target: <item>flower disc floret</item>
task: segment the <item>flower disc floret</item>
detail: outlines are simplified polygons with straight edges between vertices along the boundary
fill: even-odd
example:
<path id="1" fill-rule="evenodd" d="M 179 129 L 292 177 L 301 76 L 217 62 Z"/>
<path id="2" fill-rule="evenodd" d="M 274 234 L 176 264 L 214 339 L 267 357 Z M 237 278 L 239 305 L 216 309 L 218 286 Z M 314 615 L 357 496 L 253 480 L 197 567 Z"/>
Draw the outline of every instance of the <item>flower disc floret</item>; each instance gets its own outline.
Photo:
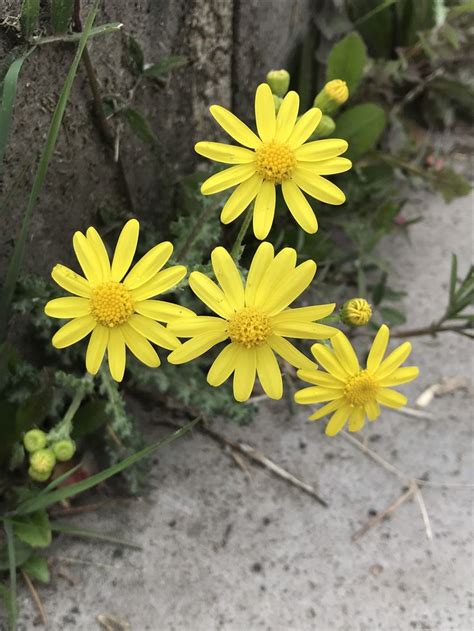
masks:
<path id="1" fill-rule="evenodd" d="M 291 178 L 294 169 L 297 163 L 294 153 L 288 145 L 273 141 L 265 144 L 256 150 L 256 172 L 266 180 L 278 184 Z"/>
<path id="2" fill-rule="evenodd" d="M 134 312 L 134 304 L 130 292 L 126 289 L 122 283 L 110 281 L 97 286 L 93 289 L 90 300 L 91 312 L 92 317 L 101 325 L 111 328 L 118 326 L 128 321 L 130 317 Z"/>
<path id="3" fill-rule="evenodd" d="M 266 314 L 259 310 L 252 307 L 247 307 L 237 312 L 233 318 L 229 321 L 228 330 L 229 336 L 232 342 L 239 344 L 249 349 L 262 345 L 272 333 L 270 320 Z"/>
<path id="4" fill-rule="evenodd" d="M 352 377 L 348 380 L 344 389 L 344 394 L 351 406 L 364 406 L 371 402 L 375 402 L 379 386 L 377 381 L 367 370 L 363 370 L 357 375 Z"/>

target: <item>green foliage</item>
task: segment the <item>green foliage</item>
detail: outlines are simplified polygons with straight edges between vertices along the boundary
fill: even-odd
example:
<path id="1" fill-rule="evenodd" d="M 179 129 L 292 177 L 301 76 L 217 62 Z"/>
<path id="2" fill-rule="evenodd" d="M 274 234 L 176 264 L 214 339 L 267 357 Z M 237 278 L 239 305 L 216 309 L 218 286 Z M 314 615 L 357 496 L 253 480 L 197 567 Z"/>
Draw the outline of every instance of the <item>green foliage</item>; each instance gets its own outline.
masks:
<path id="1" fill-rule="evenodd" d="M 16 538 L 34 548 L 40 548 L 49 546 L 52 539 L 50 522 L 46 510 L 42 509 L 32 513 L 12 518 L 13 531 Z"/>
<path id="2" fill-rule="evenodd" d="M 357 88 L 362 78 L 367 59 L 365 45 L 362 39 L 358 33 L 352 32 L 347 35 L 332 48 L 329 57 L 326 72 L 326 77 L 327 81 L 338 79 L 346 81 L 351 95 Z"/>
<path id="3" fill-rule="evenodd" d="M 44 557 L 36 555 L 32 555 L 21 566 L 22 570 L 26 572 L 31 578 L 37 580 L 42 583 L 49 583 L 50 579 L 50 573 L 47 561 Z"/>
<path id="4" fill-rule="evenodd" d="M 73 14 L 74 6 L 74 0 L 51 0 L 51 24 L 53 32 L 56 34 L 66 33 Z"/>
<path id="5" fill-rule="evenodd" d="M 129 125 L 134 134 L 143 141 L 152 145 L 156 143 L 156 138 L 146 118 L 139 112 L 135 109 L 128 107 L 121 111 L 121 113 Z"/>
<path id="6" fill-rule="evenodd" d="M 128 38 L 128 58 L 129 64 L 131 69 L 134 74 L 138 75 L 142 74 L 144 67 L 144 54 L 142 49 L 140 45 L 134 37 L 130 36 Z"/>
<path id="7" fill-rule="evenodd" d="M 178 69 L 185 65 L 187 62 L 186 58 L 179 56 L 168 56 L 170 57 L 165 57 L 156 63 L 148 64 L 144 67 L 143 73 L 145 76 L 157 79 L 166 79 L 173 71 Z"/>
<path id="8" fill-rule="evenodd" d="M 349 144 L 349 148 L 345 155 L 352 160 L 356 160 L 360 158 L 370 150 L 374 148 L 379 140 L 385 128 L 386 123 L 386 119 L 384 111 L 381 107 L 372 103 L 364 103 L 347 110 L 338 117 L 336 123 L 336 129 L 333 136 L 347 140 Z"/>
<path id="9" fill-rule="evenodd" d="M 20 20 L 20 24 L 22 36 L 26 39 L 30 37 L 38 25 L 40 5 L 40 0 L 23 0 L 21 8 Z"/>
<path id="10" fill-rule="evenodd" d="M 463 176 L 447 166 L 432 175 L 432 182 L 437 191 L 441 193 L 446 202 L 449 202 L 458 197 L 461 197 L 469 194 L 471 190 L 471 185 Z"/>

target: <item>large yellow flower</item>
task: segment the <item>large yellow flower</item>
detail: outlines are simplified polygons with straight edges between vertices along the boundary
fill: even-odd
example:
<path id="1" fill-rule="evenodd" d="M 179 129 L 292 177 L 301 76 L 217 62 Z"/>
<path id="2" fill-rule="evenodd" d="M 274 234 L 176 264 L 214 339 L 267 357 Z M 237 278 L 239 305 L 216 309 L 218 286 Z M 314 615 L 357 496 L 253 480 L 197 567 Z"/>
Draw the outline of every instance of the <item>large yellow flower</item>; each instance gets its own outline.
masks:
<path id="1" fill-rule="evenodd" d="M 45 305 L 45 313 L 52 317 L 72 320 L 60 328 L 51 340 L 55 348 L 64 348 L 79 341 L 91 333 L 86 355 L 86 369 L 94 375 L 100 368 L 106 349 L 111 376 L 117 381 L 122 381 L 126 360 L 126 346 L 141 361 L 149 367 L 160 366 L 160 360 L 155 350 L 148 340 L 170 351 L 179 346 L 180 342 L 167 328 L 156 321 L 168 322 L 177 317 L 195 315 L 188 309 L 168 302 L 149 299 L 172 288 L 186 275 L 186 267 L 179 265 L 160 271 L 172 254 L 173 246 L 169 241 L 158 244 L 142 257 L 132 269 L 128 271 L 135 254 L 139 232 L 139 222 L 133 219 L 126 223 L 120 234 L 111 264 L 103 240 L 93 227 L 88 228 L 86 235 L 76 231 L 73 238 L 73 246 L 85 278 L 65 266 L 58 264 L 52 269 L 52 278 L 63 288 L 75 296 L 53 299 Z"/>
<path id="2" fill-rule="evenodd" d="M 258 136 L 246 125 L 227 109 L 217 105 L 211 106 L 210 112 L 221 127 L 244 147 L 213 142 L 198 142 L 195 147 L 197 153 L 219 162 L 236 165 L 212 176 L 203 183 L 201 191 L 204 195 L 212 194 L 237 186 L 223 207 L 221 220 L 225 225 L 238 218 L 254 199 L 253 222 L 254 234 L 259 239 L 265 239 L 269 232 L 274 218 L 276 198 L 276 186 L 281 185 L 284 200 L 297 223 L 308 233 L 315 233 L 318 228 L 316 217 L 303 192 L 325 203 L 339 205 L 345 201 L 344 192 L 322 176 L 347 171 L 352 166 L 349 159 L 338 157 L 347 150 L 348 145 L 345 140 L 337 139 L 318 140 L 304 144 L 315 130 L 321 119 L 322 113 L 317 107 L 309 110 L 297 121 L 300 97 L 292 90 L 286 95 L 276 116 L 272 93 L 268 84 L 264 83 L 257 88 L 255 100 L 255 113 Z"/>
<path id="3" fill-rule="evenodd" d="M 332 314 L 335 304 L 330 304 L 289 309 L 289 305 L 309 286 L 315 274 L 316 264 L 310 260 L 296 266 L 297 252 L 291 248 L 285 248 L 275 256 L 273 246 L 266 241 L 258 247 L 250 267 L 245 287 L 234 261 L 224 248 L 218 247 L 213 250 L 211 260 L 215 276 L 220 287 L 201 272 L 192 272 L 188 281 L 192 290 L 217 316 L 195 316 L 174 321 L 167 326 L 177 336 L 191 338 L 169 355 L 168 360 L 174 364 L 185 363 L 201 355 L 218 343 L 230 340 L 212 364 L 207 376 L 208 384 L 219 387 L 234 372 L 233 389 L 236 400 L 244 401 L 249 398 L 257 375 L 264 390 L 270 398 L 279 399 L 282 395 L 282 377 L 274 352 L 296 367 L 310 370 L 315 367 L 314 363 L 292 345 L 285 337 L 316 339 L 325 339 L 337 333 L 337 329 L 313 322 Z"/>
<path id="4" fill-rule="evenodd" d="M 380 414 L 380 404 L 394 409 L 406 405 L 407 399 L 404 395 L 390 388 L 411 381 L 418 376 L 419 371 L 417 367 L 399 367 L 408 357 L 411 351 L 411 344 L 407 341 L 393 351 L 387 358 L 383 359 L 389 340 L 389 328 L 382 324 L 375 338 L 368 356 L 366 368 L 361 369 L 356 355 L 347 337 L 341 332 L 331 338 L 332 351 L 322 344 L 314 344 L 311 350 L 315 358 L 328 372 L 302 369 L 297 372 L 301 379 L 315 385 L 298 391 L 295 395 L 297 403 L 308 404 L 328 402 L 308 419 L 317 420 L 328 414 L 333 413 L 326 428 L 326 435 L 333 436 L 339 432 L 349 419 L 349 432 L 358 432 L 364 427 L 366 415 L 373 422 Z"/>

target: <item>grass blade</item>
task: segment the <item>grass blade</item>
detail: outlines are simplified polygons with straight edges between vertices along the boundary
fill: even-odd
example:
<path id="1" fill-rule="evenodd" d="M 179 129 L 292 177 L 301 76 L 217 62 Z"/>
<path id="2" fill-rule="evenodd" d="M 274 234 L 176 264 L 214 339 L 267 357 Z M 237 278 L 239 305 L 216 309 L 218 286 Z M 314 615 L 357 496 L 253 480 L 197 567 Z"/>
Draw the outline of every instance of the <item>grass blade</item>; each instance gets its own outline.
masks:
<path id="1" fill-rule="evenodd" d="M 451 272 L 450 276 L 449 297 L 449 304 L 452 305 L 454 301 L 457 279 L 457 256 L 454 254 L 452 254 Z"/>
<path id="2" fill-rule="evenodd" d="M 97 12 L 99 0 L 96 0 L 93 7 L 88 16 L 84 30 L 77 49 L 75 57 L 71 65 L 52 118 L 45 146 L 42 153 L 37 171 L 21 226 L 19 236 L 15 244 L 13 255 L 9 264 L 0 302 L 1 307 L 0 316 L 0 340 L 4 338 L 10 307 L 23 258 L 29 225 L 31 219 L 33 208 L 44 183 L 50 160 L 54 150 L 68 99 L 79 64 Z"/>
<path id="3" fill-rule="evenodd" d="M 83 464 L 80 463 L 68 470 L 63 474 L 48 484 L 39 494 L 43 495 L 53 490 L 57 487 L 63 482 L 73 475 Z"/>
<path id="4" fill-rule="evenodd" d="M 99 532 L 94 530 L 76 527 L 60 523 L 52 522 L 51 525 L 52 530 L 59 533 L 74 536 L 86 538 L 90 538 L 138 550 L 144 550 L 141 545 L 110 535 Z"/>
<path id="5" fill-rule="evenodd" d="M 47 494 L 41 495 L 31 498 L 20 504 L 12 515 L 24 515 L 47 507 L 58 502 L 83 492 L 106 480 L 134 464 L 143 458 L 150 455 L 162 447 L 172 442 L 185 434 L 199 421 L 200 417 L 198 417 L 179 430 L 173 433 L 157 443 L 149 446 L 130 456 L 101 472 L 90 477 L 85 480 L 61 489 L 55 490 Z"/>
<path id="6" fill-rule="evenodd" d="M 9 614 L 11 631 L 16 631 L 17 623 L 16 581 L 16 570 L 15 547 L 15 542 L 13 528 L 9 519 L 4 519 L 4 526 L 7 542 L 7 546 L 9 566 L 10 586 L 9 599 L 10 609 Z"/>

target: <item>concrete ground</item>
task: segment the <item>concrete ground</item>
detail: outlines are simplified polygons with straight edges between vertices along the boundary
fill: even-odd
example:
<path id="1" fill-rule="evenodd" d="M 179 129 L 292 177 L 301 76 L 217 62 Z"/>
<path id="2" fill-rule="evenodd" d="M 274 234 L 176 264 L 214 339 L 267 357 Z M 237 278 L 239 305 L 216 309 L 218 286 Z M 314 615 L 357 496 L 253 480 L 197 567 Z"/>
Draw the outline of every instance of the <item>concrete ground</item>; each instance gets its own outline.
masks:
<path id="1" fill-rule="evenodd" d="M 471 483 L 473 457 L 469 392 L 461 389 L 435 399 L 425 410 L 434 416 L 431 421 L 388 412 L 362 433 L 369 447 L 412 477 L 426 476 L 433 485 L 422 489 L 434 537 L 429 542 L 418 504 L 411 498 L 354 544 L 350 537 L 377 511 L 382 511 L 403 493 L 404 483 L 340 436 L 330 439 L 322 433 L 323 425 L 306 423 L 304 410 L 291 418 L 285 402 L 264 402 L 252 427 L 240 428 L 216 422 L 219 431 L 255 445 L 281 465 L 317 487 L 330 506 L 326 510 L 308 496 L 260 468 L 251 466 L 251 482 L 222 448 L 197 432 L 160 452 L 153 474 L 153 491 L 148 497 L 68 520 L 142 543 L 144 552 L 59 538 L 51 551 L 53 580 L 50 586 L 40 588 L 52 631 L 71 629 L 90 631 L 101 628 L 95 617 L 102 614 L 130 624 L 133 631 L 313 631 L 403 631 L 407 630 L 466 631 L 472 629 L 472 489 L 461 485 Z M 411 245 L 402 237 L 388 238 L 385 247 L 394 263 L 393 285 L 408 291 L 405 303 L 410 328 L 429 323 L 441 310 L 446 298 L 451 252 L 458 253 L 463 272 L 471 258 L 472 198 L 462 198 L 447 206 L 437 197 L 420 196 L 410 206 L 425 219 L 411 228 Z M 413 362 L 421 367 L 420 379 L 404 388 L 413 406 L 417 395 L 445 377 L 471 377 L 472 342 L 450 332 L 436 338 L 413 338 Z M 21 593 L 21 630 L 33 629 L 35 613 L 26 591 Z M 163 427 L 154 427 L 150 439 L 164 433 Z"/>

